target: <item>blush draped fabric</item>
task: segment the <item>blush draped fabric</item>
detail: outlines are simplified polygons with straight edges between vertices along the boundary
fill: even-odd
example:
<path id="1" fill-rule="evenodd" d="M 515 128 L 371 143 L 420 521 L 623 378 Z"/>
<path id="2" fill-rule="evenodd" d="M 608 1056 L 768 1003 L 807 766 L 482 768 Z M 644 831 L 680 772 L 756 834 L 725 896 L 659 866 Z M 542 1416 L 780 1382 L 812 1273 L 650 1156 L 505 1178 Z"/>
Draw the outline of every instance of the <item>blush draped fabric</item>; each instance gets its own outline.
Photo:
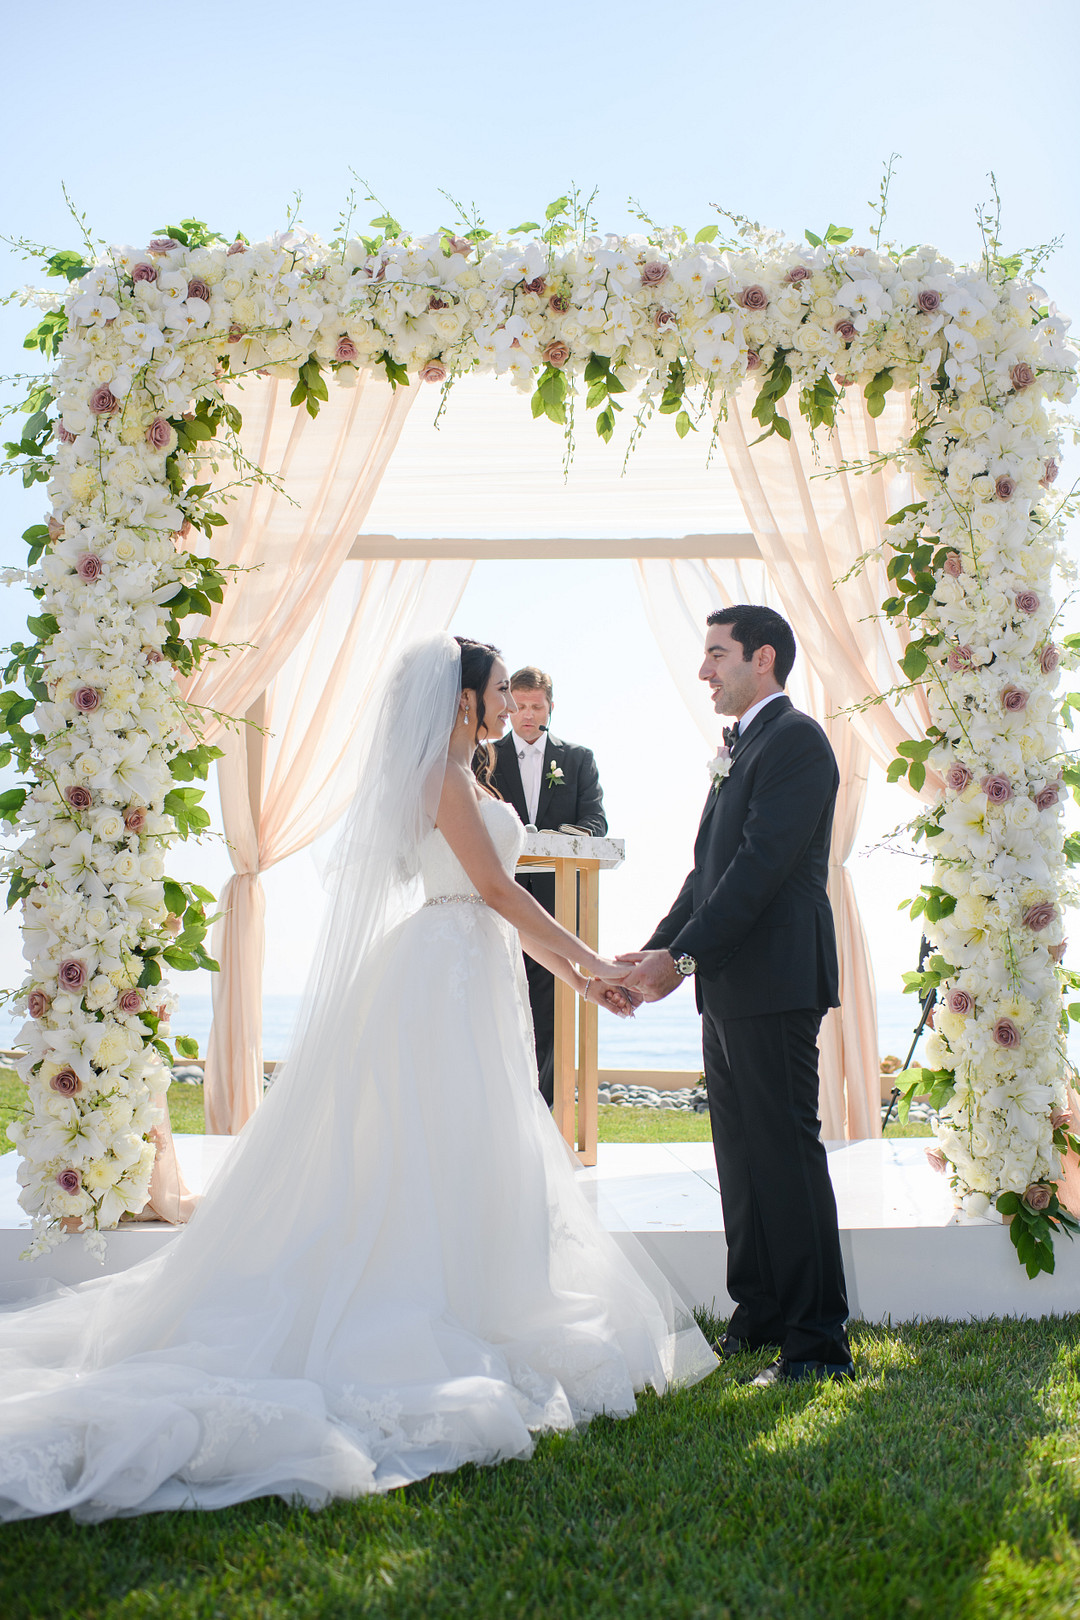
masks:
<path id="1" fill-rule="evenodd" d="M 825 690 L 804 661 L 797 661 L 788 687 L 796 703 L 822 724 L 837 755 L 840 778 L 833 828 L 829 888 L 836 929 L 842 1007 L 827 1012 L 820 1034 L 820 1116 L 827 1141 L 880 1136 L 876 1003 L 872 966 L 852 881 L 846 866 L 860 822 L 866 792 L 868 751 L 849 725 L 830 716 Z M 697 678 L 698 659 L 687 654 L 702 637 L 708 612 L 744 600 L 780 607 L 761 564 L 748 560 L 638 560 L 635 571 L 646 613 L 680 694 L 706 740 L 715 744 L 721 721 L 713 715 L 704 688 Z"/>
<path id="2" fill-rule="evenodd" d="M 360 716 L 386 666 L 402 644 L 447 626 L 471 571 L 469 562 L 384 561 L 346 565 L 294 652 L 249 713 L 252 724 L 225 736 L 218 774 L 223 823 L 235 873 L 221 894 L 211 950 L 221 968 L 213 982 L 213 1022 L 206 1062 L 205 1103 L 207 1130 L 232 1135 L 245 1125 L 262 1097 L 263 1070 L 261 997 L 265 939 L 265 898 L 259 873 L 308 845 L 338 818 L 355 788 L 356 763 L 353 752 Z"/>

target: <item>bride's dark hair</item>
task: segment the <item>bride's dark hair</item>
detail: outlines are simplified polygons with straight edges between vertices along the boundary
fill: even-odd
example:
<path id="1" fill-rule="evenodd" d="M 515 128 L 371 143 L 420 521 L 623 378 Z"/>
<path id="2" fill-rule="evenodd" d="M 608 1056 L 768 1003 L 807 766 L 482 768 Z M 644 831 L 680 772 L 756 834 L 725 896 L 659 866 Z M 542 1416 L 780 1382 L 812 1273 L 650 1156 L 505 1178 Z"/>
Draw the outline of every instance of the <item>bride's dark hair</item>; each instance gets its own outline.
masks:
<path id="1" fill-rule="evenodd" d="M 473 762 L 473 769 L 479 781 L 490 791 L 495 791 L 492 784 L 495 761 L 493 745 L 482 736 L 485 716 L 484 692 L 488 685 L 493 665 L 500 652 L 495 646 L 455 635 L 461 656 L 461 689 L 475 691 L 477 703 L 477 747 Z"/>

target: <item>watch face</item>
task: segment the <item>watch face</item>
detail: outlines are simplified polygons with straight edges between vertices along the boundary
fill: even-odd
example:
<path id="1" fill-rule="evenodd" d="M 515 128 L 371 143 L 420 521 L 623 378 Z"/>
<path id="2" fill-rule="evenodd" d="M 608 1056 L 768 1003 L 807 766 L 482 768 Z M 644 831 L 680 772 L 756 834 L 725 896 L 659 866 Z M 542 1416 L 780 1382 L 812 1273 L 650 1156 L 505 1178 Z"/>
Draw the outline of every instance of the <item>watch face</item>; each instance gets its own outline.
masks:
<path id="1" fill-rule="evenodd" d="M 682 976 L 686 977 L 695 973 L 697 967 L 696 960 L 688 954 L 684 954 L 675 960 L 675 966 L 678 973 Z"/>

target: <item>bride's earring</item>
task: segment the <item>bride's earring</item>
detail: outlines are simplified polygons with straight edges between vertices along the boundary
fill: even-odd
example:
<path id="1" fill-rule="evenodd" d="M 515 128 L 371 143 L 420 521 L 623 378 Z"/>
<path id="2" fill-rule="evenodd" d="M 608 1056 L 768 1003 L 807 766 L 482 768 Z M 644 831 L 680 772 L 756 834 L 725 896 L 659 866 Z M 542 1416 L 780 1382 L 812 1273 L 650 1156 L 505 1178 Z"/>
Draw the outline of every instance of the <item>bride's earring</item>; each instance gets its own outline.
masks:
<path id="1" fill-rule="evenodd" d="M 468 706 L 466 705 L 463 712 L 462 723 L 464 726 L 468 726 L 469 715 Z"/>

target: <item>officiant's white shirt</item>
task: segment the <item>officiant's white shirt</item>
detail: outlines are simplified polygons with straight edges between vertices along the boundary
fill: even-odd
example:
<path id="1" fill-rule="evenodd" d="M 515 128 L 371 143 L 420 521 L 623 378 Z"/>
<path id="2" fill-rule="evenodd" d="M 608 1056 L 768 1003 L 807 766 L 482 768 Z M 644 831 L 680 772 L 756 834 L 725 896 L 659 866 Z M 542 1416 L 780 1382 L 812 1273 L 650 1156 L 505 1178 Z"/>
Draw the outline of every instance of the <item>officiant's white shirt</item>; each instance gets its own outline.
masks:
<path id="1" fill-rule="evenodd" d="M 514 734 L 520 773 L 529 822 L 534 825 L 538 807 L 547 734 L 542 732 L 535 742 L 531 743 Z"/>
<path id="2" fill-rule="evenodd" d="M 771 693 L 750 707 L 739 720 L 739 736 L 744 735 L 749 726 L 765 706 L 776 698 L 786 695 L 784 691 Z"/>

